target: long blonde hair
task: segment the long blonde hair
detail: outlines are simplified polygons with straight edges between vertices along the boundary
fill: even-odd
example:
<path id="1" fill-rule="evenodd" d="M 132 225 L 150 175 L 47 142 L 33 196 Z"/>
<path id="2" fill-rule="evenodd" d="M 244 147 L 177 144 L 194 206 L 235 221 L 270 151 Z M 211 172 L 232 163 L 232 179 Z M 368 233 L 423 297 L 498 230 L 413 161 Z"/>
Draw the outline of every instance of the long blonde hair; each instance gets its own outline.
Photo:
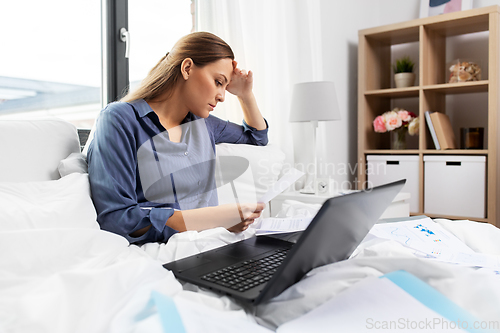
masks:
<path id="1" fill-rule="evenodd" d="M 181 75 L 181 64 L 184 59 L 191 58 L 196 66 L 202 67 L 208 64 L 224 58 L 229 58 L 234 60 L 234 55 L 232 50 L 229 45 L 216 35 L 206 32 L 195 32 L 182 37 L 174 46 L 150 71 L 146 77 L 134 91 L 130 92 L 120 100 L 124 102 L 131 102 L 138 99 L 143 99 L 147 101 L 155 100 L 161 97 L 166 98 L 170 97 Z"/>

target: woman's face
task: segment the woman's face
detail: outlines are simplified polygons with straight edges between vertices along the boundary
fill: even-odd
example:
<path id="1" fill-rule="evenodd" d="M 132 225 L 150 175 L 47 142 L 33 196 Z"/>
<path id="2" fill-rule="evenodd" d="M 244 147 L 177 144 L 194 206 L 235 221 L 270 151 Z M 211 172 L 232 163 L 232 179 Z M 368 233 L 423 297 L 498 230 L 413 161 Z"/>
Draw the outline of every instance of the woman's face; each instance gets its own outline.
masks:
<path id="1" fill-rule="evenodd" d="M 223 102 L 225 98 L 226 87 L 230 83 L 233 70 L 233 61 L 229 58 L 225 58 L 204 66 L 199 67 L 193 64 L 190 70 L 189 76 L 184 85 L 184 100 L 188 109 L 195 115 L 206 119 L 219 102 Z"/>

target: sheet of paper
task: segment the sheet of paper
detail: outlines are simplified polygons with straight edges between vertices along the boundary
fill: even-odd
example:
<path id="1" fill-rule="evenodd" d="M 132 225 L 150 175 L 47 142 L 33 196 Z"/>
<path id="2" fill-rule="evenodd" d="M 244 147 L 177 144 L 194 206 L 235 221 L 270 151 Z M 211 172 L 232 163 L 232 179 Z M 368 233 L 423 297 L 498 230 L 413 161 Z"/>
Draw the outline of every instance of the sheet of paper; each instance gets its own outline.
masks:
<path id="1" fill-rule="evenodd" d="M 306 173 L 299 170 L 292 168 L 277 181 L 262 197 L 258 199 L 258 202 L 263 203 L 267 203 L 273 199 L 288 188 L 294 183 L 301 177 Z"/>
<path id="2" fill-rule="evenodd" d="M 376 224 L 370 232 L 378 237 L 395 240 L 404 245 L 431 255 L 437 255 L 444 249 L 473 254 L 476 253 L 455 236 L 427 217 L 419 219 L 411 220 L 400 222 Z"/>
<path id="3" fill-rule="evenodd" d="M 264 218 L 260 219 L 256 227 L 257 227 L 256 233 L 257 235 L 262 234 L 278 233 L 289 232 L 302 231 L 306 229 L 312 220 L 312 217 L 303 217 L 299 218 Z"/>
<path id="4" fill-rule="evenodd" d="M 276 333 L 323 332 L 371 332 L 376 331 L 399 332 L 464 332 L 463 327 L 471 328 L 475 322 L 481 321 L 424 282 L 404 271 L 395 271 L 379 278 L 367 278 L 349 288 L 301 317 L 286 323 L 278 327 Z M 477 332 L 477 330 L 465 330 L 471 332 Z"/>
<path id="5" fill-rule="evenodd" d="M 426 216 L 425 218 L 392 223 L 377 224 L 371 229 L 370 233 L 378 237 L 396 241 L 408 247 L 421 252 L 431 259 L 462 265 L 470 266 L 487 267 L 496 269 L 500 268 L 500 258 L 475 252 L 455 236 Z"/>

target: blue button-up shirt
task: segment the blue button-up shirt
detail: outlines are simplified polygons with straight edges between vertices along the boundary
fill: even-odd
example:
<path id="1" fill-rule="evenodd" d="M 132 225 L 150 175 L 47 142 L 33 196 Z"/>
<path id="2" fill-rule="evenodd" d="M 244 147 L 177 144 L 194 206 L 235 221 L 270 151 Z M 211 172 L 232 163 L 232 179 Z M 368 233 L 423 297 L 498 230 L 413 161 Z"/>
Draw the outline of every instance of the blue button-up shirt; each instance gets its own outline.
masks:
<path id="1" fill-rule="evenodd" d="M 125 236 L 131 243 L 164 242 L 177 231 L 167 226 L 166 222 L 175 210 L 191 209 L 218 205 L 215 181 L 215 143 L 238 143 L 260 145 L 267 145 L 267 128 L 259 131 L 247 125 L 244 121 L 242 126 L 223 120 L 211 115 L 204 119 L 189 113 L 181 124 L 182 133 L 180 142 L 169 141 L 168 133 L 161 124 L 156 114 L 144 100 L 138 100 L 131 103 L 118 102 L 112 103 L 102 110 L 96 122 L 95 136 L 89 146 L 88 155 L 89 174 L 92 196 L 101 228 Z M 152 225 L 145 234 L 139 237 L 133 237 L 129 234 Z"/>

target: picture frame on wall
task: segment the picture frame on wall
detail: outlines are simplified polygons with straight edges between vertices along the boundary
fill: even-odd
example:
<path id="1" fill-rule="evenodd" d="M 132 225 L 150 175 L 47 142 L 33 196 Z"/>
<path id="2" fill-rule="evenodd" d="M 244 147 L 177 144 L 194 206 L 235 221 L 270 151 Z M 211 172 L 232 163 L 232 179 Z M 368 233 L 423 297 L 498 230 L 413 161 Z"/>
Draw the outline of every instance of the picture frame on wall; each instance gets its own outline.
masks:
<path id="1" fill-rule="evenodd" d="M 472 0 L 421 0 L 420 5 L 420 18 L 421 18 L 460 11 L 472 9 Z"/>

